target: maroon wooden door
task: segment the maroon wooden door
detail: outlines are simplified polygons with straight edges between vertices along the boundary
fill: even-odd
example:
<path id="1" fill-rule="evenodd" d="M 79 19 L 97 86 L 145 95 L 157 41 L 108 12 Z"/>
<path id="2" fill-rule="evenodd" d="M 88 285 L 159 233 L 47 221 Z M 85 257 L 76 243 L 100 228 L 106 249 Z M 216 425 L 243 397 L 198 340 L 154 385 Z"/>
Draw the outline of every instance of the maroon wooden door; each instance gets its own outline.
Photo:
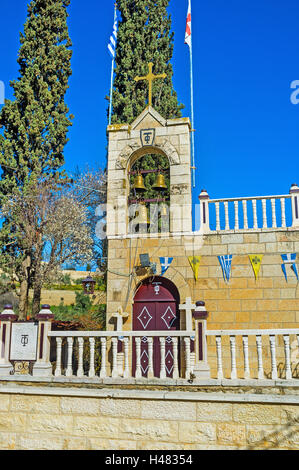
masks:
<path id="1" fill-rule="evenodd" d="M 162 285 L 163 281 L 159 281 L 156 277 L 152 283 L 148 282 L 144 283 L 138 290 L 134 299 L 133 310 L 133 330 L 138 331 L 144 331 L 145 333 L 141 340 L 141 355 L 140 359 L 141 365 L 142 375 L 146 377 L 149 365 L 148 344 L 146 333 L 148 331 L 155 331 L 160 330 L 165 331 L 169 331 L 169 336 L 166 335 L 165 354 L 166 377 L 172 377 L 174 361 L 173 354 L 173 348 L 171 336 L 171 331 L 179 329 L 179 318 L 178 301 L 173 293 L 166 287 Z M 158 337 L 153 337 L 153 362 L 154 376 L 159 378 L 160 374 L 161 358 L 160 342 Z M 135 340 L 133 340 L 133 373 L 135 376 L 136 360 L 136 351 Z"/>

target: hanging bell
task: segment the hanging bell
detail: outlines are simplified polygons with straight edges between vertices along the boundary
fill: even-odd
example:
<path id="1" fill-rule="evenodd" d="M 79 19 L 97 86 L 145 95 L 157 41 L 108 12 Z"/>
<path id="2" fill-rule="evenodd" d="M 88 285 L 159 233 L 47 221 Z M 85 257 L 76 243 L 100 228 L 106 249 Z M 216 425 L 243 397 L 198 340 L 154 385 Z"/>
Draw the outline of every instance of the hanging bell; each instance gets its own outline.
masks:
<path id="1" fill-rule="evenodd" d="M 165 182 L 165 178 L 163 174 L 159 173 L 158 173 L 155 184 L 153 185 L 153 189 L 160 190 L 168 189 L 167 188 L 167 186 Z"/>
<path id="2" fill-rule="evenodd" d="M 141 174 L 138 174 L 135 178 L 133 186 L 133 189 L 142 191 L 146 190 L 146 187 L 144 186 L 144 182 L 143 178 Z"/>
<path id="3" fill-rule="evenodd" d="M 149 217 L 148 216 L 148 212 L 146 207 L 144 204 L 140 204 L 138 208 L 138 215 L 136 220 L 135 218 L 135 223 L 139 224 L 140 225 L 149 225 L 150 223 Z"/>
<path id="4" fill-rule="evenodd" d="M 168 206 L 165 204 L 164 203 L 161 207 L 160 212 L 160 216 L 163 217 L 169 216 L 168 215 Z"/>

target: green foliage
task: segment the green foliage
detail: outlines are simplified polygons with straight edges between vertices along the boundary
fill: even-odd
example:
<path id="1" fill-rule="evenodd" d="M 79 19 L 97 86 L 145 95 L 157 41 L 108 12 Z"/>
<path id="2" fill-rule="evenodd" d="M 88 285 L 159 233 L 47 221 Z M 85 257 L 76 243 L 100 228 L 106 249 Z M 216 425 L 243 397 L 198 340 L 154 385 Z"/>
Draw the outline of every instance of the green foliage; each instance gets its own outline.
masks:
<path id="1" fill-rule="evenodd" d="M 10 83 L 13 90 L 14 100 L 6 100 L 0 114 L 0 126 L 2 130 L 0 137 L 0 165 L 2 172 L 0 183 L 0 204 L 1 208 L 13 196 L 29 197 L 40 182 L 53 181 L 58 185 L 67 178 L 61 168 L 64 163 L 63 151 L 68 140 L 67 134 L 72 118 L 64 99 L 68 86 L 68 80 L 72 72 L 70 62 L 72 54 L 67 24 L 67 9 L 71 0 L 32 0 L 28 6 L 27 20 L 24 26 L 24 32 L 20 34 L 20 47 L 17 61 L 19 65 L 19 77 Z M 40 258 L 40 253 L 28 246 L 28 239 L 17 229 L 19 220 L 6 215 L 0 230 L 0 260 L 2 269 L 17 276 L 20 281 L 27 282 L 28 287 L 33 287 L 35 269 L 31 268 L 33 259 Z"/>
<path id="2" fill-rule="evenodd" d="M 81 324 L 81 328 L 86 329 L 104 329 L 105 322 L 106 304 L 93 304 L 91 296 L 86 295 L 82 292 L 77 292 L 76 297 L 75 304 L 68 306 L 64 305 L 63 302 L 58 306 L 51 307 L 51 310 L 55 317 L 55 321 L 71 322 Z"/>
<path id="3" fill-rule="evenodd" d="M 178 103 L 177 95 L 174 90 L 172 82 L 173 70 L 171 62 L 173 51 L 173 39 L 174 35 L 171 31 L 171 18 L 167 11 L 169 0 L 117 0 L 117 7 L 121 14 L 121 20 L 119 24 L 118 37 L 116 52 L 116 74 L 114 82 L 112 123 L 131 123 L 143 111 L 147 104 L 148 94 L 148 83 L 143 81 L 137 83 L 133 80 L 137 76 L 145 76 L 148 72 L 148 63 L 153 61 L 153 74 L 167 73 L 166 80 L 161 79 L 153 81 L 153 106 L 165 119 L 180 117 L 183 106 Z"/>

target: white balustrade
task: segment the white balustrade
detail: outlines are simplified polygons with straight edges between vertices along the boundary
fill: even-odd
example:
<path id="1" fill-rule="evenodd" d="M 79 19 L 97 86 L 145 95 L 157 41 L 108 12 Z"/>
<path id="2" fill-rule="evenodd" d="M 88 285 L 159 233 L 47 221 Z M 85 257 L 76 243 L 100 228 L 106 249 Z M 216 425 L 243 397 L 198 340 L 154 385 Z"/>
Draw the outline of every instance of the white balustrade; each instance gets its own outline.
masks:
<path id="1" fill-rule="evenodd" d="M 119 355 L 117 346 L 121 332 L 95 331 L 49 331 L 48 336 L 56 338 L 56 367 L 54 373 L 54 377 L 83 377 L 85 373 L 83 368 L 84 360 L 90 363 L 86 365 L 86 376 L 92 379 L 104 379 L 108 377 L 130 379 L 152 378 L 156 375 L 162 380 L 170 377 L 174 380 L 181 378 L 189 380 L 192 372 L 191 338 L 195 333 L 191 331 L 166 331 L 152 331 L 146 332 L 147 336 L 144 336 L 144 331 L 122 331 L 123 353 Z M 261 380 L 265 379 L 280 380 L 298 380 L 294 372 L 298 369 L 299 345 L 299 329 L 254 329 L 250 330 L 205 330 L 206 343 L 210 336 L 207 360 L 215 361 L 217 365 L 212 378 L 220 380 Z M 95 345 L 100 348 L 101 364 L 100 371 L 96 373 L 95 356 Z M 155 356 L 154 349 L 158 346 L 160 359 L 158 371 L 155 363 Z M 62 364 L 64 337 L 66 339 L 65 350 L 67 354 L 66 365 Z M 86 353 L 84 357 L 84 338 L 89 339 L 86 343 Z M 74 371 L 73 361 L 79 365 Z M 216 349 L 213 353 L 213 336 Z M 123 362 L 120 367 L 119 361 L 121 356 Z M 101 340 L 95 343 L 96 338 Z M 228 341 L 222 341 L 226 337 Z M 87 349 L 89 343 L 89 354 Z"/>
<path id="2" fill-rule="evenodd" d="M 230 363 L 230 373 L 228 378 L 233 380 L 242 377 L 249 379 L 255 378 L 258 380 L 266 379 L 279 380 L 299 380 L 297 376 L 292 377 L 292 365 L 295 372 L 298 366 L 298 358 L 296 363 L 292 363 L 290 351 L 290 336 L 295 337 L 292 343 L 292 348 L 297 348 L 292 357 L 296 359 L 299 357 L 299 329 L 267 329 L 255 330 L 206 330 L 206 337 L 215 337 L 217 362 L 217 379 L 221 379 L 225 378 L 223 372 L 223 363 L 222 356 L 223 352 L 222 337 L 229 337 L 230 343 L 229 347 L 231 360 Z M 238 372 L 242 366 L 238 368 L 236 362 L 237 352 L 236 339 L 239 335 L 242 339 L 243 351 L 244 358 L 243 371 L 238 378 Z M 257 362 L 257 370 L 254 378 L 250 367 L 250 361 Z M 267 350 L 264 357 L 269 359 L 266 367 L 263 360 L 263 348 Z M 255 344 L 249 345 L 249 337 L 255 337 Z M 263 347 L 262 340 L 263 337 L 267 339 Z M 284 346 L 278 348 L 279 344 Z M 265 366 L 267 370 L 265 374 Z"/>
<path id="3" fill-rule="evenodd" d="M 288 210 L 294 219 L 296 212 L 295 202 L 291 203 L 295 196 L 289 194 L 285 195 L 273 196 L 264 196 L 237 198 L 211 199 L 206 199 L 208 209 L 213 203 L 215 206 L 215 231 L 227 231 L 231 230 L 236 231 L 266 229 L 279 227 L 284 228 L 287 226 L 286 221 L 286 201 L 289 201 L 288 206 Z M 277 214 L 276 201 L 280 201 L 280 221 Z M 249 221 L 249 219 L 247 203 L 251 203 L 252 213 Z M 208 233 L 212 231 L 205 223 L 204 232 Z M 222 205 L 224 209 L 224 217 L 220 217 Z M 261 217 L 258 215 L 261 207 Z M 242 211 L 243 217 L 238 216 Z M 231 203 L 233 205 L 231 211 L 230 207 Z M 212 222 L 210 214 L 209 221 Z"/>

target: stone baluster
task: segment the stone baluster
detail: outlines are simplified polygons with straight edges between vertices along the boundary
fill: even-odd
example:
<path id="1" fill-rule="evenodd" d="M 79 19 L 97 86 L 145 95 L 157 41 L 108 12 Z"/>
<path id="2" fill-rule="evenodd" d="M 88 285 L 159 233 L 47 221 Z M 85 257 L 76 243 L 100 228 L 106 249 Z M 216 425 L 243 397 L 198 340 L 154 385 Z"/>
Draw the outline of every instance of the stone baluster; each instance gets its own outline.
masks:
<path id="1" fill-rule="evenodd" d="M 276 228 L 277 227 L 276 212 L 276 205 L 275 198 L 271 198 L 272 217 L 272 228 Z"/>
<path id="2" fill-rule="evenodd" d="M 278 378 L 277 373 L 276 354 L 276 339 L 275 335 L 269 335 L 270 346 L 271 356 L 271 376 L 273 380 L 277 379 Z"/>
<path id="3" fill-rule="evenodd" d="M 36 319 L 39 323 L 38 330 L 38 343 L 37 348 L 38 352 L 37 359 L 33 367 L 33 376 L 52 376 L 52 366 L 50 360 L 50 340 L 48 336 L 48 332 L 51 331 L 52 321 L 54 318 L 49 305 L 43 305 L 39 313 L 36 317 Z"/>
<path id="4" fill-rule="evenodd" d="M 73 343 L 73 337 L 67 337 L 67 349 L 68 347 L 67 361 L 66 376 L 69 377 L 73 375 L 72 364 Z"/>
<path id="5" fill-rule="evenodd" d="M 173 356 L 174 360 L 173 369 L 173 376 L 172 374 L 173 379 L 177 379 L 179 378 L 178 359 L 178 339 L 177 337 L 173 337 L 172 339 L 173 349 Z"/>
<path id="6" fill-rule="evenodd" d="M 249 379 L 250 377 L 250 368 L 249 363 L 248 344 L 248 336 L 243 336 L 242 338 L 243 342 L 244 360 L 244 379 Z"/>
<path id="7" fill-rule="evenodd" d="M 62 338 L 60 337 L 56 337 L 56 361 L 55 376 L 58 377 L 62 375 L 62 364 L 61 360 L 62 350 Z"/>
<path id="8" fill-rule="evenodd" d="M 126 337 L 123 342 L 124 344 L 124 369 L 123 376 L 124 378 L 128 378 L 130 377 L 129 360 L 129 339 L 130 338 Z"/>
<path id="9" fill-rule="evenodd" d="M 112 377 L 115 378 L 119 376 L 118 371 L 117 351 L 118 338 L 117 337 L 113 337 L 112 340 Z"/>
<path id="10" fill-rule="evenodd" d="M 186 363 L 185 377 L 186 379 L 190 379 L 191 369 L 191 357 L 190 340 L 191 342 L 190 337 L 186 337 L 184 338 L 185 348 L 185 365 Z"/>
<path id="11" fill-rule="evenodd" d="M 297 184 L 292 184 L 290 191 L 292 202 L 292 227 L 299 227 L 299 188 Z"/>
<path id="12" fill-rule="evenodd" d="M 263 222 L 263 228 L 267 228 L 267 212 L 266 203 L 266 199 L 263 198 L 262 201 L 262 206 Z"/>
<path id="13" fill-rule="evenodd" d="M 101 344 L 101 365 L 100 374 L 100 378 L 106 378 L 107 374 L 106 357 L 107 341 L 106 337 L 102 337 L 100 338 Z"/>
<path id="14" fill-rule="evenodd" d="M 230 229 L 229 222 L 229 214 L 228 205 L 228 201 L 224 201 L 225 217 L 225 230 L 229 230 Z"/>
<path id="15" fill-rule="evenodd" d="M 217 378 L 219 379 L 223 379 L 222 357 L 222 340 L 221 336 L 216 336 L 216 345 L 217 363 Z"/>
<path id="16" fill-rule="evenodd" d="M 264 377 L 263 361 L 262 352 L 262 336 L 260 335 L 256 335 L 257 354 L 258 364 L 258 379 L 263 379 Z"/>
<path id="17" fill-rule="evenodd" d="M 221 227 L 220 226 L 220 203 L 218 202 L 215 203 L 216 219 L 216 230 L 219 231 Z"/>
<path id="18" fill-rule="evenodd" d="M 231 358 L 231 379 L 237 379 L 236 359 L 236 351 L 235 336 L 230 336 L 230 340 Z"/>
<path id="19" fill-rule="evenodd" d="M 0 316 L 0 334 L 1 342 L 0 365 L 0 376 L 8 376 L 13 369 L 13 367 L 9 360 L 10 350 L 10 342 L 11 334 L 12 322 L 16 321 L 18 317 L 14 313 L 12 305 L 6 305 L 3 311 Z"/>
<path id="20" fill-rule="evenodd" d="M 239 212 L 238 214 L 239 208 L 239 204 L 238 200 L 236 201 L 234 201 L 235 218 L 235 230 L 238 230 L 239 228 Z"/>
<path id="21" fill-rule="evenodd" d="M 285 356 L 286 374 L 286 378 L 287 380 L 291 380 L 292 378 L 292 374 L 290 356 L 290 348 L 289 335 L 283 335 L 284 345 Z"/>
<path id="22" fill-rule="evenodd" d="M 253 228 L 258 228 L 257 213 L 257 202 L 254 198 L 252 201 L 253 215 Z"/>
<path id="23" fill-rule="evenodd" d="M 148 337 L 148 351 L 149 361 L 148 366 L 149 364 L 147 377 L 149 378 L 153 378 L 154 377 L 153 362 L 153 339 L 152 337 Z"/>
<path id="24" fill-rule="evenodd" d="M 248 229 L 248 224 L 247 207 L 247 200 L 243 200 L 242 202 L 243 206 L 243 219 L 244 229 Z"/>
<path id="25" fill-rule="evenodd" d="M 89 338 L 90 352 L 90 360 L 88 376 L 91 378 L 95 377 L 95 338 L 91 337 Z"/>
<path id="26" fill-rule="evenodd" d="M 82 377 L 84 376 L 83 363 L 83 357 L 84 341 L 83 337 L 78 337 L 78 362 L 77 377 Z"/>
<path id="27" fill-rule="evenodd" d="M 136 357 L 136 365 L 135 378 L 140 378 L 142 377 L 141 364 L 141 339 L 140 337 L 136 337 L 135 339 Z"/>
<path id="28" fill-rule="evenodd" d="M 159 338 L 160 342 L 160 353 L 161 357 L 160 370 L 160 378 L 162 379 L 166 378 L 166 374 L 165 359 L 165 337 L 161 337 Z"/>
<path id="29" fill-rule="evenodd" d="M 285 204 L 285 198 L 281 198 L 280 200 L 281 206 L 281 227 L 285 228 L 286 226 L 286 221 Z"/>
<path id="30" fill-rule="evenodd" d="M 203 189 L 198 197 L 200 202 L 200 231 L 203 233 L 208 233 L 210 232 L 209 219 L 209 196 L 206 190 Z"/>

